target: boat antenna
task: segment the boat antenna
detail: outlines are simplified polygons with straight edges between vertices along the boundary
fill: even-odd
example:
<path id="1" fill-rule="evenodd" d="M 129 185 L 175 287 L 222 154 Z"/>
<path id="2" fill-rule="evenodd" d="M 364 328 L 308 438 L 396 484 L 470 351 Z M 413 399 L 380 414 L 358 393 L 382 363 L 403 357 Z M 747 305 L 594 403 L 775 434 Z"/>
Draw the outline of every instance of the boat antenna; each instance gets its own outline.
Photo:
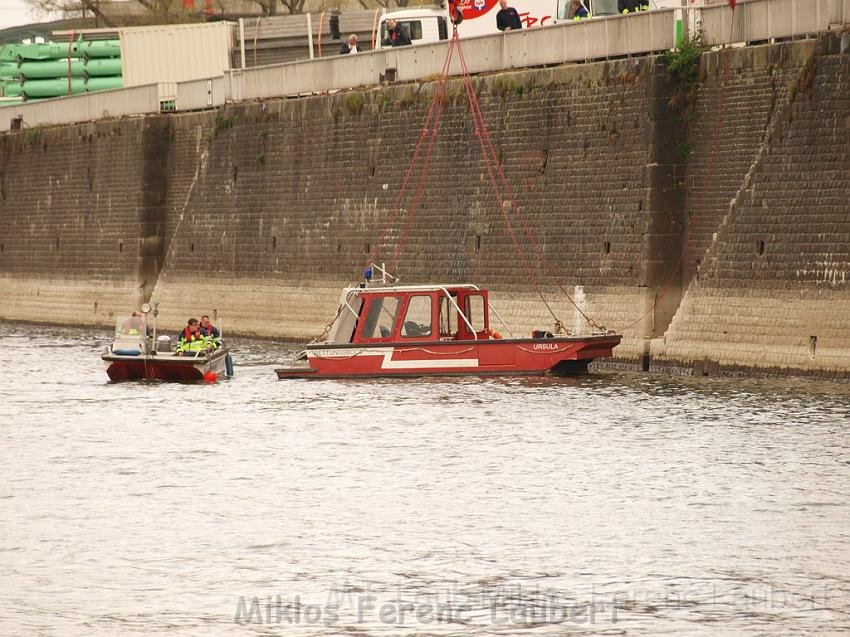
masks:
<path id="1" fill-rule="evenodd" d="M 152 338 L 154 345 L 154 349 L 156 346 L 156 340 L 157 336 L 156 329 L 156 321 L 158 314 L 158 301 L 153 306 L 153 316 L 154 318 L 153 323 L 153 327 Z"/>

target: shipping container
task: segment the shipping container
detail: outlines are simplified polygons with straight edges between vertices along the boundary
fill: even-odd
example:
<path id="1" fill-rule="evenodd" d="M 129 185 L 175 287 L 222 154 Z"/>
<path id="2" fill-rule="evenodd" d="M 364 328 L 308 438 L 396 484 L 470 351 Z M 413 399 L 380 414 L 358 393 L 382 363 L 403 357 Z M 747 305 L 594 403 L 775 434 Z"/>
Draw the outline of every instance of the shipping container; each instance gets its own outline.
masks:
<path id="1" fill-rule="evenodd" d="M 123 69 L 124 85 L 129 87 L 154 83 L 186 81 L 209 77 L 220 77 L 229 66 L 233 25 L 227 21 L 207 24 L 179 25 L 166 25 L 119 29 Z"/>

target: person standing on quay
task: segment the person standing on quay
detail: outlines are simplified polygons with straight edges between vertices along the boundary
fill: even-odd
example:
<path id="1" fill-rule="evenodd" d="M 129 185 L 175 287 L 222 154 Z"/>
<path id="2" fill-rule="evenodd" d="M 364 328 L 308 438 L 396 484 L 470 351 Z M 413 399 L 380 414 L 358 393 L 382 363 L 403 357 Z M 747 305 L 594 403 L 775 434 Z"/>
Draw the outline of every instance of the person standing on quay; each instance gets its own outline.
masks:
<path id="1" fill-rule="evenodd" d="M 393 47 L 409 45 L 411 44 L 411 38 L 405 26 L 399 23 L 394 19 L 390 19 L 387 21 L 388 33 L 387 38 L 384 42 L 384 45 L 389 45 Z"/>
<path id="2" fill-rule="evenodd" d="M 340 54 L 355 54 L 360 52 L 360 49 L 358 41 L 358 36 L 355 34 L 351 34 L 348 38 L 346 42 L 342 43 L 340 49 Z"/>
<path id="3" fill-rule="evenodd" d="M 508 0 L 500 0 L 500 9 L 496 15 L 497 29 L 501 31 L 519 30 L 523 27 L 518 13 L 514 7 L 508 7 Z"/>

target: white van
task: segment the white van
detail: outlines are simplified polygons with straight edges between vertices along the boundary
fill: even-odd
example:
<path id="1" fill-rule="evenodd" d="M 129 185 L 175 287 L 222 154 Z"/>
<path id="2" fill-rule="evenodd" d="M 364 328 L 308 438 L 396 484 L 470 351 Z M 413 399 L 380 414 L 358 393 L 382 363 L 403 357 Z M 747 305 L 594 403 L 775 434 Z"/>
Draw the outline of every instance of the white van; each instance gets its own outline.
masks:
<path id="1" fill-rule="evenodd" d="M 385 13 L 381 18 L 376 48 L 389 47 L 386 22 L 392 18 L 405 26 L 410 34 L 412 44 L 428 43 L 446 39 L 450 36 L 452 28 L 447 7 L 434 7 L 399 10 Z M 500 9 L 498 0 L 460 0 L 457 6 L 462 12 L 464 18 L 458 28 L 460 38 L 498 33 L 496 26 L 496 15 Z M 515 0 L 508 3 L 518 11 L 524 28 L 555 24 L 566 19 L 571 0 Z M 618 0 L 582 0 L 593 17 L 603 17 L 618 14 Z M 649 0 L 650 9 L 682 7 L 682 0 Z M 692 5 L 695 0 L 686 0 Z"/>
<path id="2" fill-rule="evenodd" d="M 453 30 L 446 7 L 410 9 L 387 12 L 381 18 L 377 47 L 384 48 L 388 46 L 386 21 L 392 18 L 407 27 L 413 44 L 432 42 L 448 38 Z M 498 0 L 460 0 L 457 5 L 463 15 L 463 20 L 458 27 L 459 37 L 468 37 L 498 33 L 496 26 L 496 15 L 500 9 Z M 511 0 L 510 5 L 516 9 L 525 28 L 552 23 L 557 0 Z M 435 33 L 439 37 L 430 37 Z"/>
<path id="3" fill-rule="evenodd" d="M 449 35 L 449 24 L 447 11 L 439 8 L 421 8 L 395 11 L 384 14 L 381 18 L 376 48 L 389 48 L 387 20 L 394 19 L 406 28 L 414 45 L 422 43 L 432 42 L 447 39 Z"/>

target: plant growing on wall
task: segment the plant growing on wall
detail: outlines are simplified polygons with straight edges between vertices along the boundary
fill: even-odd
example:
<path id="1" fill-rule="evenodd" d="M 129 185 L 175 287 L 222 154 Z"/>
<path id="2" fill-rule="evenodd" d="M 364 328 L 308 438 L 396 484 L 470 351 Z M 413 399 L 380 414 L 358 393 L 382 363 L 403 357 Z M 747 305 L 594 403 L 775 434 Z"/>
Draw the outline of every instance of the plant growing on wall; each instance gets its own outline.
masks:
<path id="1" fill-rule="evenodd" d="M 206 134 L 206 141 L 211 144 L 220 134 L 225 132 L 231 128 L 232 124 L 232 118 L 217 113 L 213 128 Z"/>
<path id="2" fill-rule="evenodd" d="M 683 38 L 677 48 L 664 54 L 667 71 L 677 84 L 677 91 L 673 98 L 679 100 L 677 104 L 672 102 L 670 106 L 679 110 L 683 107 L 688 107 L 695 97 L 699 81 L 700 57 L 706 49 L 702 33 L 698 31 L 695 35 Z"/>
<path id="3" fill-rule="evenodd" d="M 692 150 L 691 127 L 700 78 L 700 61 L 702 53 L 706 50 L 703 36 L 701 31 L 697 31 L 694 35 L 683 38 L 676 49 L 669 51 L 665 54 L 665 63 L 667 71 L 675 83 L 675 88 L 669 101 L 669 105 L 677 114 L 678 119 L 683 131 L 683 138 L 677 142 L 677 153 L 685 160 Z"/>
<path id="4" fill-rule="evenodd" d="M 348 92 L 343 98 L 342 103 L 346 112 L 351 115 L 357 115 L 362 111 L 365 101 L 361 93 L 355 92 Z"/>

